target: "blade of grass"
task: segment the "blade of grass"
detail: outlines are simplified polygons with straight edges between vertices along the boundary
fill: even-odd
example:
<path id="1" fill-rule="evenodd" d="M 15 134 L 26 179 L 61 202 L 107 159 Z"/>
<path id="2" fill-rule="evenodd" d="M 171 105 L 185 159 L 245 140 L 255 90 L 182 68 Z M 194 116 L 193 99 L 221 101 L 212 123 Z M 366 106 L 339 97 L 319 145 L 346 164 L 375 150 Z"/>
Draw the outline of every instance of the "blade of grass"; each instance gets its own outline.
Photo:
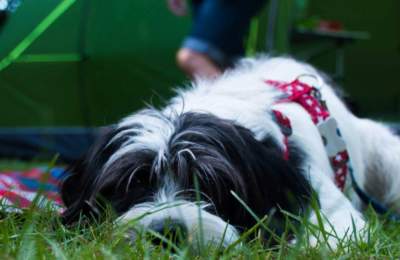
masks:
<path id="1" fill-rule="evenodd" d="M 203 224 L 201 215 L 202 215 L 200 204 L 201 203 L 201 199 L 199 183 L 196 175 L 194 173 L 194 183 L 196 194 L 196 199 L 198 210 L 198 215 L 199 231 L 198 236 L 199 234 L 199 238 L 197 242 L 199 243 L 198 247 L 200 252 L 203 252 L 204 244 L 204 243 Z"/>
<path id="2" fill-rule="evenodd" d="M 268 219 L 268 216 L 266 215 L 257 222 L 254 226 L 243 233 L 236 241 L 231 244 L 224 250 L 224 254 L 225 254 L 242 242 L 244 241 L 261 226 L 264 224 L 262 223 Z"/>
<path id="3" fill-rule="evenodd" d="M 231 191 L 231 193 L 234 197 L 234 198 L 238 200 L 241 205 L 246 209 L 257 222 L 260 222 L 260 219 L 251 209 L 234 191 Z M 280 241 L 280 237 L 275 234 L 265 223 L 261 223 L 261 225 L 272 237 L 278 241 Z"/>
<path id="4" fill-rule="evenodd" d="M 46 237 L 42 234 L 39 235 L 50 245 L 50 246 L 54 254 L 54 255 L 57 259 L 66 260 L 68 259 L 61 248 L 60 247 L 56 242 Z"/>

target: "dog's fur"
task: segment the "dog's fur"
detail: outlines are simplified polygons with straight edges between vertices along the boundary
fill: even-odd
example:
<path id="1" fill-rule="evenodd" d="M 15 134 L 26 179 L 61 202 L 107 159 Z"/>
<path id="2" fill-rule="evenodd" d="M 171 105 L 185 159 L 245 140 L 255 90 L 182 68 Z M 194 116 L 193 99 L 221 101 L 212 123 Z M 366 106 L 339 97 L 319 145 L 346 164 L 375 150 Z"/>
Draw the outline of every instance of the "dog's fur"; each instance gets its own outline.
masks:
<path id="1" fill-rule="evenodd" d="M 270 227 L 276 232 L 280 232 L 284 224 L 283 210 L 296 214 L 305 214 L 309 206 L 312 190 L 317 194 L 320 210 L 325 220 L 325 227 L 329 232 L 332 227 L 339 238 L 344 238 L 353 231 L 360 232 L 366 224 L 360 211 L 364 206 L 354 191 L 348 178 L 344 194 L 333 183 L 333 173 L 319 133 L 306 111 L 296 103 L 276 103 L 282 93 L 263 82 L 268 79 L 290 82 L 301 75 L 310 74 L 319 79 L 322 94 L 332 115 L 337 121 L 348 148 L 357 183 L 372 196 L 394 210 L 399 210 L 400 192 L 400 140 L 381 124 L 365 119 L 360 119 L 351 114 L 334 92 L 326 78 L 312 67 L 289 58 L 262 58 L 243 60 L 237 68 L 214 80 L 199 80 L 185 89 L 178 89 L 177 94 L 163 110 L 150 108 L 137 112 L 108 128 L 82 162 L 73 168 L 73 174 L 64 183 L 62 193 L 67 209 L 64 215 L 66 222 L 74 222 L 81 214 L 101 215 L 104 201 L 109 202 L 122 222 L 138 218 L 138 226 L 160 232 L 169 220 L 184 228 L 193 240 L 199 232 L 207 242 L 222 240 L 225 245 L 234 241 L 242 230 L 252 227 L 256 222 L 252 215 L 233 194 L 239 196 L 259 218 L 267 214 L 274 215 Z M 285 161 L 283 157 L 283 136 L 271 113 L 272 108 L 280 110 L 291 119 L 293 131 L 289 141 L 290 161 Z M 316 214 L 312 211 L 309 216 L 310 222 L 317 223 Z M 201 203 L 197 203 L 197 196 L 201 197 Z M 313 243 L 317 237 L 309 237 Z M 335 243 L 333 237 L 330 242 Z"/>

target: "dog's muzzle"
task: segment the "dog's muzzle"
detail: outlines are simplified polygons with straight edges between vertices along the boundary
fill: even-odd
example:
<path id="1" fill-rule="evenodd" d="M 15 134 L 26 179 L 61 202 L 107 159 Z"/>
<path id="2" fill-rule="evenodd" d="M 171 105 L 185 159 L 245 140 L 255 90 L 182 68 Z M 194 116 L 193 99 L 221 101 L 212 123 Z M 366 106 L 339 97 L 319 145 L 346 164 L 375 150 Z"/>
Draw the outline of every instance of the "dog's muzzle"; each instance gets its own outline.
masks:
<path id="1" fill-rule="evenodd" d="M 129 239 L 136 240 L 139 233 L 149 235 L 152 242 L 156 245 L 168 246 L 169 242 L 175 245 L 186 244 L 196 247 L 199 245 L 213 244 L 225 247 L 236 241 L 239 237 L 238 231 L 234 227 L 217 216 L 212 214 L 205 210 L 206 206 L 200 206 L 196 203 L 183 201 L 171 202 L 160 206 L 153 203 L 143 203 L 132 208 L 118 219 L 120 223 L 129 223 L 132 227 L 129 232 Z"/>

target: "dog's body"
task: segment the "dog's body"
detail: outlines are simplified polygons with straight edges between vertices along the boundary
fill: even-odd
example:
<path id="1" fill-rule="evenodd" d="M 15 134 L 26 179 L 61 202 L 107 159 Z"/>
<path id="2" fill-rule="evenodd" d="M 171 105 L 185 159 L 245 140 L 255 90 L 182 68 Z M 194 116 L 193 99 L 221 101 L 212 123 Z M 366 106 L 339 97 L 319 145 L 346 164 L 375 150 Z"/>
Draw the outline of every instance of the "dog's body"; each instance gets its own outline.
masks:
<path id="1" fill-rule="evenodd" d="M 383 126 L 370 120 L 360 119 L 351 114 L 320 73 L 310 66 L 288 58 L 264 58 L 255 60 L 246 60 L 236 69 L 213 81 L 199 81 L 186 89 L 178 90 L 178 94 L 161 112 L 151 108 L 134 114 L 124 119 L 101 138 L 83 163 L 74 168 L 76 173 L 65 182 L 63 189 L 63 197 L 68 208 L 65 215 L 67 220 L 74 220 L 80 212 L 99 212 L 98 197 L 103 197 L 110 202 L 123 221 L 141 217 L 138 221 L 140 226 L 158 231 L 165 227 L 165 221 L 169 219 L 191 233 L 202 233 L 207 242 L 221 238 L 226 245 L 236 239 L 241 228 L 248 228 L 255 224 L 254 217 L 233 197 L 232 190 L 260 217 L 276 209 L 283 209 L 299 215 L 308 207 L 312 189 L 317 193 L 321 212 L 326 219 L 326 230 L 334 228 L 338 237 L 343 238 L 355 228 L 359 232 L 365 225 L 361 212 L 364 205 L 352 188 L 351 179 L 347 179 L 344 193 L 335 186 L 333 171 L 318 130 L 303 107 L 293 102 L 278 102 L 282 95 L 277 89 L 265 83 L 266 79 L 290 82 L 302 75 L 312 75 L 316 78 L 331 115 L 336 119 L 349 153 L 357 184 L 365 191 L 388 207 L 399 211 L 400 192 L 397 190 L 400 184 L 400 140 Z M 290 160 L 285 160 L 282 155 L 284 148 L 283 135 L 272 114 L 272 109 L 277 109 L 290 118 L 293 132 L 289 139 Z M 196 205 L 195 189 L 201 189 L 203 201 L 210 203 L 211 207 Z M 281 228 L 282 217 L 278 211 L 275 231 Z M 317 223 L 316 214 L 311 212 L 310 221 Z M 315 84 L 315 79 L 309 78 L 311 84 Z"/>

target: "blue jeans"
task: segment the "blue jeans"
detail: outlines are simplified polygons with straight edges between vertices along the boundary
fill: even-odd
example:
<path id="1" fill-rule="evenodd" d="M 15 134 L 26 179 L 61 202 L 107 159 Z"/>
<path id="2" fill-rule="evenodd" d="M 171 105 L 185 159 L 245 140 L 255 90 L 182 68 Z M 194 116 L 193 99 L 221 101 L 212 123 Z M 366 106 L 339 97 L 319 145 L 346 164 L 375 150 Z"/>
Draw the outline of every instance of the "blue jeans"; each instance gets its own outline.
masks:
<path id="1" fill-rule="evenodd" d="M 244 55 L 244 40 L 249 28 L 251 18 L 256 15 L 258 11 L 262 8 L 267 0 L 192 0 L 192 12 L 193 22 L 192 29 L 190 33 L 183 43 L 183 47 L 188 48 L 207 55 L 220 67 L 223 68 L 231 66 L 236 59 Z"/>

